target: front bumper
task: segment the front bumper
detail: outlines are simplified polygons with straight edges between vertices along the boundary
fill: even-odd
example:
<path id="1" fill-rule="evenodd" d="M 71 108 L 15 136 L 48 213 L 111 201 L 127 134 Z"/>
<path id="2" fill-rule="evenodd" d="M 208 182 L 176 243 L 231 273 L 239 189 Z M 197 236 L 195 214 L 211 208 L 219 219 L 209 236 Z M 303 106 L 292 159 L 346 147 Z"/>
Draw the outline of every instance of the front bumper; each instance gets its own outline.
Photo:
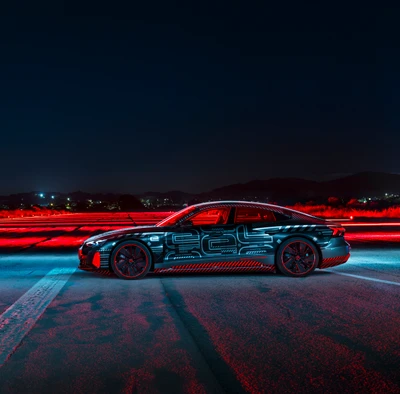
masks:
<path id="1" fill-rule="evenodd" d="M 322 255 L 322 259 L 320 264 L 318 268 L 323 269 L 333 267 L 347 262 L 350 256 L 350 252 L 351 248 L 349 243 L 342 237 L 332 238 L 328 244 L 323 248 L 321 249 Z"/>
<path id="2" fill-rule="evenodd" d="M 79 262 L 80 262 L 78 268 L 82 270 L 90 271 L 94 270 L 99 269 L 101 264 L 100 265 L 101 258 L 100 253 L 98 250 L 94 249 L 90 249 L 83 245 L 79 248 L 78 252 Z"/>
<path id="3" fill-rule="evenodd" d="M 106 269 L 110 270 L 110 264 L 109 262 L 110 258 L 111 248 L 105 245 L 90 247 L 82 244 L 78 251 L 78 255 L 80 263 L 78 268 L 84 270 L 96 270 L 100 269 L 102 270 Z"/>

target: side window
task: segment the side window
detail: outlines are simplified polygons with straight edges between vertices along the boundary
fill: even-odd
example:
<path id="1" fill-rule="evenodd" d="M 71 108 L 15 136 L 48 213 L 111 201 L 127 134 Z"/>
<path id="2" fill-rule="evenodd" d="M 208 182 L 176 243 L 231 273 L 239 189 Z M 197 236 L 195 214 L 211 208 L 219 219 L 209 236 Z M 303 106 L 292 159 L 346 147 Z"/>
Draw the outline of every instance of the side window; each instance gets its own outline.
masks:
<path id="1" fill-rule="evenodd" d="M 196 214 L 188 219 L 192 224 L 196 226 L 203 225 L 226 224 L 228 220 L 230 208 L 228 207 L 217 208 L 207 209 L 200 212 Z"/>
<path id="2" fill-rule="evenodd" d="M 262 222 L 275 222 L 276 220 L 275 216 L 273 212 L 266 209 L 259 208 L 241 207 L 237 207 L 235 217 L 235 223 L 239 223 Z"/>
<path id="3" fill-rule="evenodd" d="M 284 213 L 274 212 L 275 219 L 277 222 L 284 221 L 288 220 L 292 218 L 292 215 L 288 212 L 287 211 Z"/>

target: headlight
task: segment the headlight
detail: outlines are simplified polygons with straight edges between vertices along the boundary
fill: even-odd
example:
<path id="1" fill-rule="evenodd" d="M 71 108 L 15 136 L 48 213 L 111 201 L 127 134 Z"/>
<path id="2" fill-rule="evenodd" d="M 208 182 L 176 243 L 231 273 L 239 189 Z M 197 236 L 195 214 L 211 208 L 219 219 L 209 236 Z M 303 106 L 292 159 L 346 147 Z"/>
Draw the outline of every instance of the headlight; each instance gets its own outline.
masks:
<path id="1" fill-rule="evenodd" d="M 85 245 L 89 247 L 98 247 L 105 243 L 107 240 L 105 239 L 101 239 L 103 240 L 99 240 L 93 241 L 85 242 Z"/>

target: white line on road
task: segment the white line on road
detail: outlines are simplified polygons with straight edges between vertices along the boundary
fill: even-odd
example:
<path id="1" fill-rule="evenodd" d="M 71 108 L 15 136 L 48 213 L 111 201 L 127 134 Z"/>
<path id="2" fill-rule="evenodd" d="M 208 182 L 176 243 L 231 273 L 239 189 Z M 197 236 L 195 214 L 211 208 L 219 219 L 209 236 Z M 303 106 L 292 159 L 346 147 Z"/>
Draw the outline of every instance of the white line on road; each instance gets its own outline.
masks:
<path id="1" fill-rule="evenodd" d="M 51 302 L 57 295 L 76 269 L 77 268 L 57 268 L 52 270 L 47 274 L 5 311 L 0 316 L 0 367 L 5 363 L 37 321 Z"/>
<path id="2" fill-rule="evenodd" d="M 358 278 L 358 279 L 362 279 L 372 281 L 389 284 L 396 285 L 400 286 L 400 283 L 384 280 L 373 278 L 362 276 L 351 274 L 344 273 L 335 271 L 327 270 L 325 270 L 325 271 L 336 274 L 341 275 Z"/>

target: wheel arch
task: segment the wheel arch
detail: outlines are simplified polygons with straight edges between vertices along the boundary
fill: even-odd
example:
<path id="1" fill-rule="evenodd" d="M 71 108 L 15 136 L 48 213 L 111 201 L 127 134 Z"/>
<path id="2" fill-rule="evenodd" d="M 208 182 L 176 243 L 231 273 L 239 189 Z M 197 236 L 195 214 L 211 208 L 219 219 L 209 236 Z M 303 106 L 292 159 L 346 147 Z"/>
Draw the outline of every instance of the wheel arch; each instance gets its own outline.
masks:
<path id="1" fill-rule="evenodd" d="M 149 245 L 146 244 L 142 239 L 133 237 L 128 237 L 130 238 L 126 238 L 119 240 L 115 244 L 110 251 L 109 256 L 108 263 L 110 271 L 113 271 L 111 264 L 111 259 L 114 251 L 118 246 L 124 242 L 129 241 L 134 241 L 141 244 L 147 248 L 150 254 L 151 260 L 151 264 L 150 271 L 152 271 L 154 267 L 154 255 Z"/>
<path id="2" fill-rule="evenodd" d="M 319 268 L 322 262 L 322 252 L 320 247 L 309 234 L 297 234 L 293 233 L 295 234 L 291 234 L 284 238 L 280 239 L 281 241 L 276 249 L 274 259 L 274 263 L 275 269 L 279 272 L 277 265 L 278 252 L 282 243 L 293 238 L 302 238 L 307 240 L 311 242 L 315 247 L 318 253 L 319 261 L 317 267 L 318 268 Z"/>

